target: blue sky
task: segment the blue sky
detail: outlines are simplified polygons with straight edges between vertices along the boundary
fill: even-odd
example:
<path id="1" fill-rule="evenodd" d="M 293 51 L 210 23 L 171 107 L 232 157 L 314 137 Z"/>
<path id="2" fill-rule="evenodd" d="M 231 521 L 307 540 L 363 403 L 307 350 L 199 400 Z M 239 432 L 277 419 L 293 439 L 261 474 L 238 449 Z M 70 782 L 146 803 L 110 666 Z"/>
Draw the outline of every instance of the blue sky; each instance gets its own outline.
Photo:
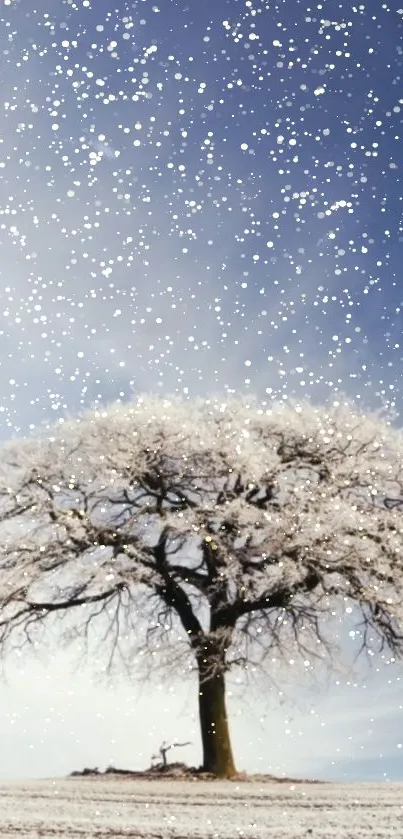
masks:
<path id="1" fill-rule="evenodd" d="M 232 390 L 252 391 L 264 400 L 294 396 L 325 400 L 343 391 L 371 407 L 386 403 L 401 412 L 402 304 L 400 273 L 403 232 L 401 215 L 402 11 L 385 4 L 303 3 L 227 0 L 205 2 L 70 0 L 4 1 L 0 15 L 3 34 L 0 151 L 0 406 L 0 437 L 26 433 L 44 421 L 74 413 L 84 406 L 147 391 L 191 395 Z M 287 727 L 288 707 L 266 708 L 266 695 L 256 695 L 257 718 L 252 721 L 239 701 L 234 711 L 237 751 L 247 764 L 288 761 L 283 771 L 313 771 L 327 775 L 402 776 L 398 669 L 390 668 L 353 690 L 347 684 L 313 700 L 319 716 L 299 710 L 298 724 L 274 746 L 273 736 Z M 131 708 L 131 687 L 120 685 L 115 698 L 80 675 L 70 678 L 57 662 L 50 666 L 25 665 L 35 687 L 27 705 L 25 680 L 14 677 L 0 695 L 5 710 L 1 723 L 2 739 L 8 744 L 2 770 L 6 776 L 24 775 L 26 762 L 14 754 L 27 754 L 34 773 L 64 771 L 81 762 L 131 762 L 127 735 L 133 713 L 122 714 L 122 733 L 116 734 L 116 706 Z M 154 730 L 148 703 L 160 701 L 151 690 L 146 702 L 135 707 L 146 758 L 169 730 Z M 85 696 L 98 711 L 97 755 L 92 753 Z M 175 734 L 183 703 L 193 710 L 191 697 L 171 696 Z M 75 726 L 85 747 L 75 747 Z M 54 756 L 63 750 L 65 764 Z"/>

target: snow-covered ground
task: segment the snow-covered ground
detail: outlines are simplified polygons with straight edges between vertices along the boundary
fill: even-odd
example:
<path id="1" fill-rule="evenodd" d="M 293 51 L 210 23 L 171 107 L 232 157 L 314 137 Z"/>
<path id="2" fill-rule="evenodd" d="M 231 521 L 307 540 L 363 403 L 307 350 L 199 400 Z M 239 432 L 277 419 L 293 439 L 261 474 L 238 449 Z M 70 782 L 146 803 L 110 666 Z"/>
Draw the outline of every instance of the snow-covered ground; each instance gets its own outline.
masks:
<path id="1" fill-rule="evenodd" d="M 403 784 L 296 785 L 265 783 L 166 781 L 158 782 L 106 779 L 93 780 L 79 779 L 1 784 L 0 789 L 0 839 L 19 837 L 27 839 L 102 839 L 106 837 L 118 839 L 197 839 L 250 839 L 257 837 L 331 839 L 389 839 L 403 836 Z"/>

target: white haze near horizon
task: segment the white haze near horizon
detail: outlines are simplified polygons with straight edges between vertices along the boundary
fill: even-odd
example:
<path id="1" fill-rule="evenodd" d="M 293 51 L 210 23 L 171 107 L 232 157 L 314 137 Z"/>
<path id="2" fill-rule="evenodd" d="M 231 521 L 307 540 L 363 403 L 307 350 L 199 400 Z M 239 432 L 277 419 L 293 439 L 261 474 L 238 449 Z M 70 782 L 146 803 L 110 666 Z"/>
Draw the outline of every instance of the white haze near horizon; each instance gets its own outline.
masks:
<path id="1" fill-rule="evenodd" d="M 123 677 L 110 686 L 91 671 L 91 665 L 77 669 L 75 660 L 67 652 L 52 657 L 41 651 L 40 660 L 22 656 L 18 666 L 8 663 L 0 690 L 0 737 L 2 748 L 0 779 L 57 777 L 87 766 L 145 769 L 163 741 L 190 741 L 190 746 L 170 751 L 170 759 L 183 760 L 191 765 L 200 765 L 200 741 L 197 714 L 197 687 L 192 681 L 168 684 L 157 681 L 141 683 Z M 331 677 L 326 690 L 323 683 L 312 689 L 300 674 L 281 685 L 285 699 L 280 700 L 278 686 L 265 684 L 260 690 L 230 681 L 228 701 L 233 739 L 238 768 L 248 771 L 343 780 L 397 780 L 401 777 L 402 715 L 401 681 L 392 665 L 347 679 Z"/>
<path id="2" fill-rule="evenodd" d="M 98 61 L 95 75 L 118 89 L 121 82 L 109 58 L 90 57 L 88 48 L 62 46 L 62 41 L 73 42 L 83 19 L 89 32 L 113 17 L 133 14 L 136 34 L 145 47 L 161 37 L 162 67 L 173 47 L 158 28 L 156 7 L 142 3 L 147 25 L 139 24 L 139 12 L 123 1 L 112 14 L 109 3 L 78 4 L 56 0 L 51 5 L 40 0 L 30 6 L 10 0 L 1 11 L 9 42 L 4 52 L 4 124 L 1 140 L 1 288 L 0 438 L 24 434 L 42 422 L 75 413 L 83 407 L 145 392 L 180 393 L 186 397 L 240 390 L 257 394 L 262 400 L 294 394 L 297 398 L 334 399 L 343 391 L 373 407 L 393 398 L 400 409 L 399 351 L 393 341 L 400 328 L 386 307 L 376 267 L 359 247 L 341 283 L 328 270 L 349 251 L 350 228 L 342 228 L 337 256 L 332 249 L 341 214 L 313 223 L 307 210 L 308 235 L 297 233 L 286 219 L 270 251 L 263 239 L 244 234 L 245 225 L 261 216 L 265 227 L 266 204 L 256 194 L 253 170 L 262 152 L 240 159 L 238 151 L 248 126 L 243 116 L 234 145 L 216 136 L 217 159 L 231 175 L 225 182 L 216 162 L 208 164 L 208 130 L 219 131 L 207 107 L 189 105 L 196 128 L 194 155 L 203 147 L 201 168 L 212 171 L 191 186 L 177 166 L 175 145 L 190 121 L 174 116 L 172 147 L 161 151 L 161 179 L 150 167 L 150 146 L 130 147 L 122 127 L 137 118 L 142 125 L 155 115 L 162 143 L 169 144 L 163 132 L 178 107 L 178 78 L 171 78 L 163 97 L 153 85 L 152 54 L 147 57 L 154 99 L 143 102 L 117 104 L 115 116 L 102 108 L 94 82 L 84 102 L 73 87 L 79 68 Z M 0 778 L 57 776 L 84 765 L 144 767 L 163 739 L 191 740 L 193 745 L 176 755 L 196 764 L 200 758 L 195 689 L 155 683 L 142 689 L 122 682 L 112 691 L 92 682 L 90 669 L 73 672 L 69 658 L 62 653 L 40 664 L 25 657 L 0 686 Z M 296 706 L 280 704 L 274 690 L 268 698 L 263 687 L 229 702 L 238 768 L 328 777 L 403 777 L 400 669 L 391 663 L 378 673 L 361 675 L 358 684 L 335 684 L 319 695 L 295 683 Z M 327 186 L 323 177 L 320 208 L 366 187 L 362 171 L 359 188 L 355 178 Z M 230 14 L 245 32 L 254 20 L 233 0 Z M 273 180 L 273 210 L 286 210 L 284 187 Z M 201 200 L 203 209 L 187 221 L 182 191 L 192 200 Z M 216 23 L 218 50 L 227 47 L 224 10 Z M 203 57 L 193 63 L 200 80 L 212 70 Z M 389 310 L 398 309 L 399 295 L 391 281 Z M 323 111 L 322 129 L 337 122 L 337 114 Z M 107 150 L 95 165 L 88 160 L 91 150 Z M 206 20 L 197 21 L 201 36 L 192 46 L 207 37 Z M 196 15 L 219 14 L 209 2 Z M 180 54 L 172 69 L 185 73 L 184 58 Z M 172 234 L 174 210 L 184 231 Z M 365 212 L 365 196 L 350 225 Z M 390 248 L 379 232 L 378 252 Z M 184 149 L 185 168 L 193 172 L 188 150 Z M 302 217 L 314 196 L 297 208 Z M 295 177 L 302 189 L 307 178 L 297 171 Z M 252 78 L 239 95 L 250 96 Z M 337 295 L 332 298 L 331 282 L 338 282 Z M 320 115 L 321 97 L 315 97 L 315 107 Z M 359 297 L 365 283 L 370 295 Z"/>

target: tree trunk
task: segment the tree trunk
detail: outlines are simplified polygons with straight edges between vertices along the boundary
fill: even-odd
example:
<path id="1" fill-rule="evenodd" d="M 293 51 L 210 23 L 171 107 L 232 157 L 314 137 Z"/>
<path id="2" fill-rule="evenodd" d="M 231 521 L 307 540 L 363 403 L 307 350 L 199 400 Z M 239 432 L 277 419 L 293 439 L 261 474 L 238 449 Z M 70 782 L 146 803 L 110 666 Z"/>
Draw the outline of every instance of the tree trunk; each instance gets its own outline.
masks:
<path id="1" fill-rule="evenodd" d="M 232 777 L 237 774 L 233 756 L 226 708 L 225 693 L 225 676 L 222 669 L 213 675 L 207 675 L 206 666 L 210 663 L 198 661 L 199 673 L 199 712 L 203 753 L 203 770 L 214 774 L 220 777 Z"/>

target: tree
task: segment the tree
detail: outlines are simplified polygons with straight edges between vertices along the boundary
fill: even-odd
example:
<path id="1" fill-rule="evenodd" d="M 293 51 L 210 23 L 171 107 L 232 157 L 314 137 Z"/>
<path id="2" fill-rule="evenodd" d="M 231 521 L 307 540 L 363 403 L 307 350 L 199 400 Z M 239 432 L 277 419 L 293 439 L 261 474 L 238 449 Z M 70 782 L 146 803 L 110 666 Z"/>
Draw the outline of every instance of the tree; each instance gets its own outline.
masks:
<path id="1" fill-rule="evenodd" d="M 190 745 L 190 741 L 188 741 L 181 743 L 178 742 L 170 743 L 163 741 L 158 750 L 158 754 L 152 754 L 151 761 L 159 760 L 158 767 L 166 770 L 168 766 L 167 753 L 173 748 L 184 747 Z"/>
<path id="2" fill-rule="evenodd" d="M 360 650 L 371 655 L 388 648 L 395 655 L 402 653 L 402 533 L 403 435 L 377 414 L 366 416 L 353 406 L 334 404 L 331 408 L 280 404 L 267 407 L 236 398 L 195 402 L 147 398 L 91 412 L 23 441 L 12 440 L 3 447 L 0 471 L 0 642 L 4 654 L 17 645 L 39 642 L 40 634 L 59 615 L 68 639 L 97 637 L 111 667 L 120 661 L 144 661 L 152 674 L 162 662 L 172 677 L 196 670 L 204 770 L 227 777 L 236 774 L 226 709 L 226 673 L 234 666 L 271 669 L 273 658 L 287 660 L 298 651 L 308 663 L 333 656 L 331 616 L 338 607 L 341 614 L 356 619 Z"/>

